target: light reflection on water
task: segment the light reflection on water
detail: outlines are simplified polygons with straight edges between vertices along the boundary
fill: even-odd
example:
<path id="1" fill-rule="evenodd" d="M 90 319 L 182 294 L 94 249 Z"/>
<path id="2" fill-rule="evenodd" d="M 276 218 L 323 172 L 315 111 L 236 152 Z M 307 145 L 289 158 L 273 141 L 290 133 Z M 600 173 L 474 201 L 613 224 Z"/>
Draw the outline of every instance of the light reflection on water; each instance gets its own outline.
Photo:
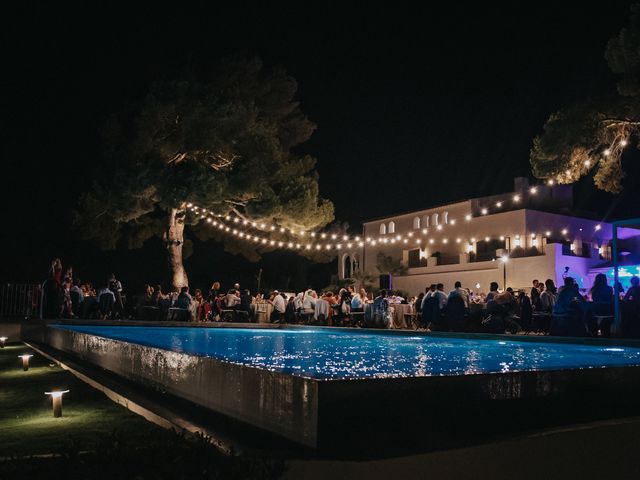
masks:
<path id="1" fill-rule="evenodd" d="M 609 366 L 640 365 L 640 349 L 625 347 L 604 347 L 589 345 L 493 340 L 480 340 L 464 338 L 354 333 L 349 331 L 321 330 L 309 330 L 164 327 L 104 326 L 59 326 L 56 327 L 168 350 L 215 358 L 239 364 L 315 378 L 338 378 L 397 377 L 469 374 L 571 368 L 595 368 Z"/>

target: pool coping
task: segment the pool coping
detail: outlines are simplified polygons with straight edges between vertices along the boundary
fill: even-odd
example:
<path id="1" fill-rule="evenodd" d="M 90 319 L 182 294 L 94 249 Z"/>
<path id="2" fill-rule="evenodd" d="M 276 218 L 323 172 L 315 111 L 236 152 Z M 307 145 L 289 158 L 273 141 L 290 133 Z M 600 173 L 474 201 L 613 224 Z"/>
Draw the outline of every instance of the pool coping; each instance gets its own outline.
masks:
<path id="1" fill-rule="evenodd" d="M 317 326 L 293 324 L 247 323 L 223 322 L 152 322 L 140 320 L 93 320 L 71 319 L 56 319 L 25 322 L 25 325 L 32 324 L 52 324 L 86 326 L 137 326 L 160 327 L 201 328 L 239 328 L 284 330 L 289 329 L 303 329 L 370 334 L 397 335 L 403 336 L 450 337 L 456 338 L 509 340 L 539 343 L 562 343 L 590 345 L 626 346 L 640 348 L 640 339 L 608 338 L 576 337 L 568 337 L 545 335 L 523 335 L 476 333 L 462 332 L 426 331 L 403 329 L 384 329 L 341 327 Z"/>

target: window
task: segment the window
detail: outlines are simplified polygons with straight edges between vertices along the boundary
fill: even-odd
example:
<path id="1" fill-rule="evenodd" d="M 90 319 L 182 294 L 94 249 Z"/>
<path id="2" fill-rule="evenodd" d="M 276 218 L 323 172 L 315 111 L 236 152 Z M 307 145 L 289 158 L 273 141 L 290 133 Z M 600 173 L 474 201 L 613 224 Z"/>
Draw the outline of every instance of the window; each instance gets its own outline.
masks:
<path id="1" fill-rule="evenodd" d="M 413 229 L 420 229 L 421 224 L 420 219 L 419 217 L 415 217 L 413 220 Z"/>
<path id="2" fill-rule="evenodd" d="M 438 213 L 434 213 L 432 216 L 432 224 L 433 226 L 437 226 L 438 225 L 438 221 L 439 217 Z"/>
<path id="3" fill-rule="evenodd" d="M 424 228 L 428 228 L 430 223 L 429 220 L 429 215 L 424 215 L 422 221 L 422 227 Z"/>
<path id="4" fill-rule="evenodd" d="M 444 224 L 448 224 L 448 211 L 445 211 L 443 214 L 443 222 Z"/>
<path id="5" fill-rule="evenodd" d="M 395 233 L 395 223 L 392 221 L 390 221 L 388 227 L 388 233 Z"/>
<path id="6" fill-rule="evenodd" d="M 386 226 L 383 222 L 380 226 L 379 231 L 380 234 L 382 235 L 386 234 Z"/>

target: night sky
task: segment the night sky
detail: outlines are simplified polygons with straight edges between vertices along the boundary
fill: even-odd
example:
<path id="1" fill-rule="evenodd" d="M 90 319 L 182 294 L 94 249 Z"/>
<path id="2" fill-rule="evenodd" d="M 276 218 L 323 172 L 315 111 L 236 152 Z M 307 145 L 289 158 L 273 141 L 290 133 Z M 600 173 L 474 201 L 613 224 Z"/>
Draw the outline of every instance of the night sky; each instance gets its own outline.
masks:
<path id="1" fill-rule="evenodd" d="M 573 2 L 569 5 L 537 1 L 508 6 L 487 5 L 435 7 L 426 2 L 391 2 L 373 5 L 368 2 L 261 2 L 234 2 L 234 6 L 217 6 L 217 2 L 176 2 L 172 7 L 96 2 L 72 4 L 30 2 L 10 10 L 3 6 L 2 25 L 2 201 L 4 217 L 2 232 L 2 280 L 42 281 L 52 257 L 58 256 L 92 279 L 115 269 L 129 284 L 161 280 L 164 266 L 160 243 L 151 241 L 143 251 L 106 253 L 78 240 L 70 225 L 70 213 L 79 195 L 90 183 L 101 154 L 96 132 L 106 116 L 142 94 L 153 79 L 173 77 L 187 70 L 204 71 L 219 57 L 240 51 L 258 54 L 268 64 L 282 64 L 298 82 L 302 109 L 319 127 L 303 150 L 317 156 L 322 195 L 336 204 L 336 218 L 359 230 L 361 220 L 460 199 L 510 190 L 514 176 L 529 175 L 528 151 L 549 114 L 565 105 L 614 87 L 604 59 L 605 42 L 627 22 L 629 1 Z M 218 277 L 227 282 L 236 277 L 249 285 L 257 266 L 223 253 L 219 244 L 201 244 L 186 266 L 200 287 Z M 606 219 L 631 214 L 629 195 L 594 194 L 589 180 L 577 185 L 582 203 L 577 207 L 594 209 Z M 264 262 L 266 281 L 278 287 L 290 281 L 271 273 L 279 265 L 299 271 L 308 269 L 308 277 L 291 282 L 321 282 L 327 271 L 278 255 Z M 626 193 L 637 184 L 637 165 L 627 181 Z"/>

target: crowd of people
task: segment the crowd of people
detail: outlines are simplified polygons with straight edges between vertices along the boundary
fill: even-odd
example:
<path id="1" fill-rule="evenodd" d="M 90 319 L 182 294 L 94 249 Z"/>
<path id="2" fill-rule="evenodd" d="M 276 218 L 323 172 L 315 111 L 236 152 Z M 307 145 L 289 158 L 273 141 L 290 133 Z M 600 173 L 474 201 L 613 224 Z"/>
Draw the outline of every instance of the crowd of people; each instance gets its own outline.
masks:
<path id="1" fill-rule="evenodd" d="M 582 294 L 574 278 L 568 276 L 563 279 L 563 284 L 559 289 L 551 278 L 543 282 L 533 280 L 531 290 L 527 293 L 523 288 L 515 292 L 510 288 L 500 292 L 496 282 L 492 282 L 488 293 L 474 294 L 473 290 L 462 288 L 461 282 L 456 282 L 453 290 L 446 294 L 442 284 L 432 284 L 415 299 L 416 323 L 419 329 L 497 333 L 537 332 L 563 336 L 610 336 L 614 317 L 614 295 L 619 295 L 621 311 L 621 330 L 618 335 L 640 338 L 640 280 L 636 277 L 631 278 L 631 286 L 625 293 L 622 286 L 618 284 L 615 289 L 609 285 L 604 274 L 597 274 L 591 289 Z M 386 315 L 385 307 L 376 311 L 377 315 Z"/>
<path id="2" fill-rule="evenodd" d="M 133 296 L 128 305 L 122 284 L 113 273 L 96 290 L 91 283 L 83 283 L 75 277 L 72 268 L 64 269 L 59 258 L 52 262 L 43 290 L 42 315 L 48 318 L 134 318 L 144 320 L 210 322 L 220 321 L 261 322 L 380 328 L 395 328 L 392 313 L 397 304 L 409 304 L 411 313 L 406 315 L 406 328 L 429 330 L 498 333 L 536 332 L 570 336 L 610 336 L 612 330 L 614 295 L 620 296 L 622 336 L 640 337 L 640 289 L 638 277 L 632 277 L 630 288 L 625 292 L 621 285 L 609 286 L 605 274 L 598 274 L 591 289 L 582 293 L 572 277 L 567 276 L 559 289 L 551 278 L 543 282 L 534 279 L 529 292 L 522 289 L 515 292 L 510 288 L 500 292 L 497 282 L 490 283 L 489 293 L 477 293 L 455 281 L 454 289 L 447 293 L 442 283 L 432 284 L 416 297 L 407 298 L 398 292 L 381 290 L 374 296 L 363 288 L 357 289 L 351 286 L 334 291 L 317 292 L 311 288 L 298 293 L 273 291 L 252 295 L 249 289 L 242 289 L 238 283 L 223 291 L 220 282 L 214 282 L 209 290 L 195 289 L 192 294 L 188 287 L 165 292 L 161 285 L 145 285 L 143 293 Z"/>
<path id="3" fill-rule="evenodd" d="M 111 274 L 105 282 L 96 290 L 91 282 L 83 282 L 75 276 L 72 267 L 63 268 L 61 260 L 56 258 L 52 262 L 47 277 L 42 286 L 41 316 L 48 318 L 122 318 L 125 313 L 124 305 L 126 300 L 121 282 L 116 278 L 115 274 Z"/>

